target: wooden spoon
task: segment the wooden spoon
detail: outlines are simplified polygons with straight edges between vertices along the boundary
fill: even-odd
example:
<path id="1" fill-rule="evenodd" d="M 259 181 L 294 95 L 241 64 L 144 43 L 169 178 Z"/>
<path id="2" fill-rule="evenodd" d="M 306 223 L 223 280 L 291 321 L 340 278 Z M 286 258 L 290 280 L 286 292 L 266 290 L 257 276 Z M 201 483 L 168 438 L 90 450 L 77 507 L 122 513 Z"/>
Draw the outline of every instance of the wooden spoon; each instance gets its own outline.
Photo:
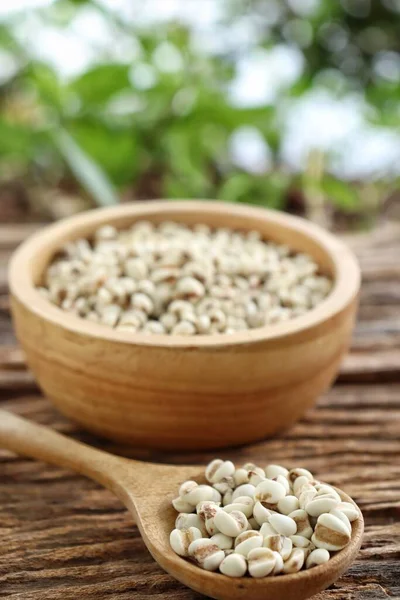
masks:
<path id="1" fill-rule="evenodd" d="M 171 499 L 177 495 L 178 486 L 184 481 L 190 479 L 204 482 L 204 468 L 192 466 L 175 466 L 146 463 L 118 457 L 70 439 L 47 428 L 0 410 L 0 446 L 12 451 L 73 470 L 95 480 L 113 492 L 124 504 L 131 513 L 152 556 L 164 570 L 192 589 L 219 600 L 275 600 L 280 597 L 289 600 L 303 600 L 326 588 L 344 572 L 356 557 L 362 541 L 363 527 L 362 517 L 353 523 L 351 543 L 325 564 L 294 574 L 255 579 L 247 577 L 237 579 L 205 571 L 174 553 L 169 546 L 169 535 L 174 526 L 176 513 L 171 504 Z M 347 495 L 338 490 L 343 500 L 352 502 Z"/>

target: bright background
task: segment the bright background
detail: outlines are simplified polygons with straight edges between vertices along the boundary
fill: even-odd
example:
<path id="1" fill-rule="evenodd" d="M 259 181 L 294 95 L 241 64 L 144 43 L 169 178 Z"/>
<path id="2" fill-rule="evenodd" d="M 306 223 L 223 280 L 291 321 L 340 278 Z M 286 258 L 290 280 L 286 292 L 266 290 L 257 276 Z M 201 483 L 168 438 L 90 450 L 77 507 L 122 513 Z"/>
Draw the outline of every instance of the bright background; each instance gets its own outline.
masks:
<path id="1" fill-rule="evenodd" d="M 396 0 L 37 0 L 2 0 L 0 7 L 0 202 L 23 206 L 25 211 L 54 219 L 86 207 L 139 198 L 212 198 L 270 206 L 301 214 L 330 226 L 358 227 L 373 222 L 398 187 L 400 169 L 400 1 Z"/>

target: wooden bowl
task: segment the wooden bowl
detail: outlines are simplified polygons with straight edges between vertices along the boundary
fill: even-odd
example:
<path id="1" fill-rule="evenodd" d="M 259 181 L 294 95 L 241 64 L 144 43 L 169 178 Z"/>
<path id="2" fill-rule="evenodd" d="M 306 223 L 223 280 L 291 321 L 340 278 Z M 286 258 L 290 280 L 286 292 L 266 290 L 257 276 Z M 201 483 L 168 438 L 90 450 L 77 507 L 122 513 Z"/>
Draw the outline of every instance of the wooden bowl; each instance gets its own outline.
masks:
<path id="1" fill-rule="evenodd" d="M 203 449 L 237 445 L 259 440 L 293 423 L 328 389 L 336 375 L 342 357 L 348 347 L 355 317 L 360 280 L 359 268 L 353 255 L 341 241 L 309 222 L 281 213 L 253 207 L 203 201 L 158 201 L 125 205 L 83 213 L 49 226 L 27 240 L 16 252 L 11 261 L 9 272 L 13 316 L 17 335 L 26 353 L 28 363 L 44 392 L 64 414 L 100 435 L 139 446 L 169 449 Z M 97 227 L 107 223 L 123 228 L 140 219 L 155 221 L 173 220 L 191 224 L 199 223 L 245 230 L 257 229 L 267 238 L 311 255 L 320 266 L 321 271 L 333 277 L 334 285 L 331 293 L 320 305 L 306 314 L 293 320 L 231 335 L 214 335 L 194 337 L 134 334 L 117 331 L 66 313 L 43 298 L 35 288 L 54 255 L 67 241 L 90 236 Z"/>

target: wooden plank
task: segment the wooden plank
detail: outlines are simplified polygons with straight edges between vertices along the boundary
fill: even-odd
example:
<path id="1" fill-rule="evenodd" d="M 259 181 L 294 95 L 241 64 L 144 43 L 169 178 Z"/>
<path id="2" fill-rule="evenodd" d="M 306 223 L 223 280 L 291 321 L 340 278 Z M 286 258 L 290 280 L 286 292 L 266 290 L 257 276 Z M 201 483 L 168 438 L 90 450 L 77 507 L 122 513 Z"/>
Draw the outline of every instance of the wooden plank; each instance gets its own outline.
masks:
<path id="1" fill-rule="evenodd" d="M 0 251 L 5 249 L 9 250 L 13 250 L 28 237 L 42 228 L 46 224 L 42 223 L 32 223 L 16 224 L 0 225 Z"/>
<path id="2" fill-rule="evenodd" d="M 399 287 L 400 223 L 383 223 L 379 229 L 371 233 L 345 236 L 359 256 L 364 278 L 358 324 L 354 334 L 351 351 L 343 363 L 337 383 L 299 423 L 277 437 L 246 447 L 218 453 L 241 463 L 248 461 L 306 465 L 320 477 L 348 491 L 359 503 L 366 519 L 366 532 L 359 558 L 349 571 L 327 591 L 316 596 L 316 600 L 377 600 L 400 597 L 400 362 Z M 186 589 L 161 571 L 152 560 L 128 514 L 113 496 L 93 483 L 62 469 L 21 458 L 0 450 L 0 599 L 19 600 L 131 600 L 135 598 L 142 600 L 200 600 L 201 596 Z M 160 454 L 147 450 L 131 448 L 95 438 L 61 416 L 39 393 L 32 377 L 26 369 L 23 353 L 17 346 L 11 327 L 5 273 L 10 252 L 36 225 L 15 227 L 0 226 L 0 406 L 86 442 L 129 457 L 174 463 L 191 462 L 202 464 L 214 457 L 215 453 Z"/>
<path id="3" fill-rule="evenodd" d="M 348 382 L 359 383 L 365 382 L 400 381 L 400 351 L 397 349 L 392 351 L 360 352 L 351 352 L 345 359 L 341 367 L 339 378 L 338 382 Z"/>
<path id="4" fill-rule="evenodd" d="M 62 469 L 15 457 L 9 453 L 0 451 L 0 471 L 2 475 L 0 491 L 0 516 L 2 543 L 0 558 L 0 598 L 43 600 L 58 598 L 88 598 L 121 600 L 130 597 L 147 599 L 156 595 L 161 599 L 179 598 L 193 600 L 201 597 L 175 583 L 156 566 L 141 542 L 140 537 L 128 514 L 108 491 L 100 489 L 97 485 Z M 302 464 L 310 468 L 320 477 L 346 489 L 359 503 L 366 518 L 366 536 L 358 562 L 327 592 L 320 595 L 320 600 L 379 598 L 382 589 L 389 597 L 398 594 L 399 577 L 400 527 L 396 521 L 400 512 L 400 461 L 396 460 L 399 453 L 400 415 L 400 384 L 367 386 L 339 386 L 326 395 L 304 420 L 283 435 L 255 445 L 226 453 L 239 463 L 250 459 L 262 463 L 279 461 L 285 464 Z M 97 445 L 99 441 L 66 421 L 40 396 L 19 397 L 1 403 L 2 406 Z M 204 462 L 214 454 L 188 453 L 183 457 L 179 455 L 162 456 L 162 460 Z M 106 442 L 105 447 L 124 453 L 125 449 Z M 130 449 L 129 456 L 139 454 Z"/>

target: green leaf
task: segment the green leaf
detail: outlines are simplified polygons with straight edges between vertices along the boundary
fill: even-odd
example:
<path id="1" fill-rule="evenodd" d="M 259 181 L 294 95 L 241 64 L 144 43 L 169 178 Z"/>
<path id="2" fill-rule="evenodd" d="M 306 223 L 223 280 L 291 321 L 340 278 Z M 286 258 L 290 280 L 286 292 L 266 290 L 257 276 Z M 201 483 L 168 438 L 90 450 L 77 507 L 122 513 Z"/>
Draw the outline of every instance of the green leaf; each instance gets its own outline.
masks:
<path id="1" fill-rule="evenodd" d="M 328 198 L 337 207 L 345 211 L 351 211 L 358 207 L 360 203 L 360 198 L 355 188 L 350 184 L 332 177 L 326 175 L 321 185 L 322 189 Z"/>
<path id="2" fill-rule="evenodd" d="M 236 173 L 228 177 L 225 181 L 220 188 L 218 194 L 218 198 L 223 201 L 238 202 L 250 192 L 251 186 L 251 181 L 248 175 L 243 173 Z"/>
<path id="3" fill-rule="evenodd" d="M 107 177 L 97 164 L 84 152 L 66 130 L 60 129 L 53 132 L 52 137 L 57 147 L 64 158 L 70 169 L 84 189 L 91 195 L 98 205 L 104 206 L 118 204 L 119 200 L 111 183 Z"/>
<path id="4" fill-rule="evenodd" d="M 25 127 L 16 123 L 11 123 L 0 118 L 0 156 L 5 157 L 22 162 L 28 161 L 33 156 L 34 140 L 32 131 L 27 127 Z"/>
<path id="5" fill-rule="evenodd" d="M 95 66 L 74 80 L 70 84 L 70 89 L 78 95 L 81 101 L 84 106 L 103 105 L 107 103 L 114 95 L 126 89 L 131 87 L 129 79 L 129 66 L 123 64 L 112 63 Z"/>
<path id="6" fill-rule="evenodd" d="M 69 123 L 68 129 L 81 149 L 89 155 L 104 171 L 114 184 L 118 186 L 128 184 L 137 174 L 138 165 L 139 161 L 137 155 L 138 150 L 136 136 L 134 131 L 128 127 L 114 126 L 102 122 L 96 119 L 92 118 L 90 119 L 82 119 Z"/>
<path id="7" fill-rule="evenodd" d="M 32 62 L 26 70 L 26 78 L 35 88 L 42 102 L 47 105 L 57 110 L 58 113 L 62 114 L 67 104 L 67 97 L 65 91 L 54 70 L 44 63 Z"/>
<path id="8" fill-rule="evenodd" d="M 207 171 L 207 158 L 197 140 L 191 139 L 191 130 L 185 127 L 175 127 L 170 130 L 163 140 L 170 170 L 173 176 L 185 182 L 187 191 L 189 195 L 207 196 L 212 188 Z"/>
<path id="9" fill-rule="evenodd" d="M 239 172 L 231 175 L 224 183 L 221 187 L 218 194 L 218 198 L 225 201 L 253 204 L 278 209 L 283 207 L 285 197 L 285 193 L 288 188 L 290 179 L 285 175 L 278 172 L 262 176 L 258 176 L 247 173 Z"/>

